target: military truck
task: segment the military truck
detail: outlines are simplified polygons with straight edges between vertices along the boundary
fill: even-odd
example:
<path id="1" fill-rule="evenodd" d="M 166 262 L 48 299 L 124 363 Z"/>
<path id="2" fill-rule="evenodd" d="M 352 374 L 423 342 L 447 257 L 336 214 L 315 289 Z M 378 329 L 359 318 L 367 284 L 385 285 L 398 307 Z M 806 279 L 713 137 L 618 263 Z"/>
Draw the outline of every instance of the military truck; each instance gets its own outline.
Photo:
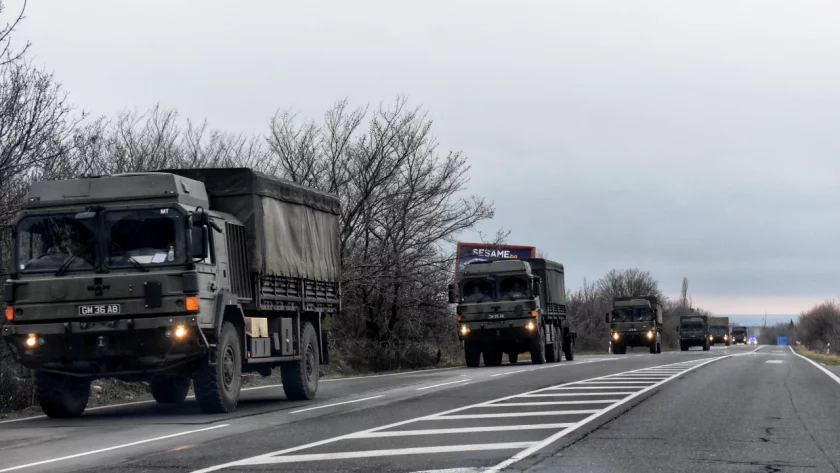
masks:
<path id="1" fill-rule="evenodd" d="M 503 354 L 507 352 L 509 363 L 516 363 L 520 353 L 529 353 L 533 364 L 560 361 L 562 356 L 573 361 L 576 333 L 571 331 L 566 316 L 564 274 L 563 265 L 540 258 L 528 258 L 485 262 L 475 262 L 465 265 L 457 285 L 453 284 L 449 286 L 449 303 L 457 303 L 456 309 L 459 339 L 463 342 L 466 365 L 470 367 L 478 367 L 482 354 L 485 366 L 496 366 L 502 364 Z"/>
<path id="2" fill-rule="evenodd" d="M 613 354 L 626 354 L 627 347 L 649 347 L 650 353 L 655 354 L 661 353 L 661 335 L 663 324 L 663 318 L 661 305 L 656 296 L 626 296 L 613 299 L 613 309 L 606 314 L 606 321 L 610 326 L 610 334 Z"/>
<path id="3" fill-rule="evenodd" d="M 747 344 L 748 340 L 748 334 L 747 327 L 739 326 L 735 326 L 737 327 L 732 327 L 731 332 L 731 343 L 734 344 L 740 343 Z"/>
<path id="4" fill-rule="evenodd" d="M 704 351 L 710 350 L 711 335 L 710 332 L 710 316 L 695 313 L 692 314 L 680 316 L 679 320 L 679 324 L 676 328 L 679 335 L 680 351 L 686 351 L 693 346 L 701 346 Z"/>
<path id="5" fill-rule="evenodd" d="M 34 183 L 13 228 L 15 273 L 3 284 L 2 299 L 7 306 L 1 334 L 26 373 L 33 371 L 37 394 L 44 412 L 51 417 L 80 416 L 87 405 L 92 379 L 109 377 L 130 381 L 149 381 L 153 398 L 163 404 L 184 402 L 191 380 L 200 410 L 209 413 L 233 412 L 239 400 L 242 371 L 270 375 L 272 368 L 279 367 L 287 399 L 313 399 L 319 384 L 319 364 L 329 362 L 324 318 L 340 312 L 339 259 L 339 204 L 338 197 L 240 168 L 149 172 Z"/>
<path id="6" fill-rule="evenodd" d="M 723 343 L 727 346 L 730 346 L 731 342 L 729 331 L 729 317 L 710 317 L 710 325 L 711 345 L 713 346 L 717 343 Z"/>

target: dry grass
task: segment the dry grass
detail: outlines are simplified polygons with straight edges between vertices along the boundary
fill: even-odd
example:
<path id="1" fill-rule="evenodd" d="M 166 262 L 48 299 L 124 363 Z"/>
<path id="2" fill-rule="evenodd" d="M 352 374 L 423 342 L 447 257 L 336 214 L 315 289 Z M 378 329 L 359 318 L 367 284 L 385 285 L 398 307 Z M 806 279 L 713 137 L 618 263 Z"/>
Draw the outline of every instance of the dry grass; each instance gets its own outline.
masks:
<path id="1" fill-rule="evenodd" d="M 801 355 L 826 365 L 840 365 L 840 356 L 832 354 L 827 355 L 823 353 L 819 353 L 814 351 L 809 350 L 803 346 L 797 346 L 793 348 L 795 352 Z"/>

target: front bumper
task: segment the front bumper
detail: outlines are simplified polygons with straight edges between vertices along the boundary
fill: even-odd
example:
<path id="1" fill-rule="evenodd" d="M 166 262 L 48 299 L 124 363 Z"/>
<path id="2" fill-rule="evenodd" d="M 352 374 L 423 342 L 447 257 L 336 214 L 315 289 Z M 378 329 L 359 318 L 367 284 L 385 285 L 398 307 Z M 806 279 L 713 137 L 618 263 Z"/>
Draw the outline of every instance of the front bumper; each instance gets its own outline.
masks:
<path id="1" fill-rule="evenodd" d="M 496 321 L 480 321 L 460 323 L 458 332 L 459 340 L 464 341 L 478 341 L 482 342 L 499 341 L 516 342 L 531 338 L 538 333 L 539 322 L 534 318 L 524 318 L 520 319 L 511 319 Z M 465 334 L 464 330 L 465 326 L 467 330 Z M 533 326 L 533 330 L 528 328 Z"/>
<path id="2" fill-rule="evenodd" d="M 26 368 L 82 376 L 127 376 L 168 370 L 200 357 L 206 353 L 207 343 L 199 329 L 197 315 L 180 315 L 176 316 L 113 319 L 24 324 L 9 324 L 2 327 L 2 336 L 16 360 Z M 175 335 L 175 328 L 181 325 L 186 332 L 179 340 Z M 35 340 L 34 346 L 29 346 L 26 341 L 31 338 Z"/>
<path id="3" fill-rule="evenodd" d="M 656 335 L 648 339 L 647 332 L 615 332 L 610 335 L 610 339 L 614 345 L 617 343 L 627 346 L 633 347 L 644 346 L 648 346 L 656 340 Z M 615 333 L 618 333 L 618 339 L 615 338 Z"/>

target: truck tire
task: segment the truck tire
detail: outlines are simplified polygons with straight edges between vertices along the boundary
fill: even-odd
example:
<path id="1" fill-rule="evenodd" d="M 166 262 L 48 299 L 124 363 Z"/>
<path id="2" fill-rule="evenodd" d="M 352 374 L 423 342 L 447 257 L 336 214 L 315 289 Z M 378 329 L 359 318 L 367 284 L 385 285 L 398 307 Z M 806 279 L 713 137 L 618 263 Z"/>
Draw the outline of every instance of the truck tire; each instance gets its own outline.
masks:
<path id="1" fill-rule="evenodd" d="M 150 383 L 150 387 L 153 398 L 159 403 L 164 404 L 174 404 L 181 403 L 185 400 L 189 390 L 190 384 L 190 379 L 186 377 L 174 376 L 155 376 Z"/>
<path id="2" fill-rule="evenodd" d="M 490 349 L 485 349 L 483 353 L 484 355 L 484 362 L 485 366 L 498 366 L 502 365 L 503 353 L 501 349 L 495 348 Z"/>
<path id="3" fill-rule="evenodd" d="M 242 359 L 239 334 L 235 326 L 230 322 L 224 322 L 216 346 L 216 365 L 204 364 L 193 376 L 193 383 L 196 400 L 203 413 L 230 413 L 236 408 L 240 396 Z"/>
<path id="4" fill-rule="evenodd" d="M 532 362 L 532 364 L 543 364 L 545 361 L 545 344 L 543 335 L 539 333 L 532 337 L 530 345 L 530 351 Z"/>
<path id="5" fill-rule="evenodd" d="M 49 418 L 61 418 L 78 417 L 83 413 L 89 400 L 90 390 L 90 380 L 40 371 L 36 371 L 34 378 L 35 389 L 42 410 Z"/>
<path id="6" fill-rule="evenodd" d="M 481 351 L 481 347 L 480 343 L 473 341 L 465 341 L 464 349 L 465 359 L 466 366 L 472 368 L 479 367 L 480 363 Z"/>
<path id="7" fill-rule="evenodd" d="M 281 364 L 281 377 L 285 394 L 288 400 L 310 400 L 314 398 L 317 391 L 319 379 L 319 354 L 317 338 L 313 324 L 304 321 L 301 332 L 301 345 L 302 360 L 295 362 Z"/>
<path id="8" fill-rule="evenodd" d="M 687 344 L 681 341 L 680 344 L 680 350 L 683 351 L 688 351 L 689 346 L 688 348 Z"/>
<path id="9" fill-rule="evenodd" d="M 626 354 L 626 346 L 620 343 L 614 343 L 613 346 L 613 354 Z"/>
<path id="10" fill-rule="evenodd" d="M 512 352 L 514 353 L 508 353 L 508 358 L 510 363 L 512 364 L 516 364 L 518 360 L 518 353 Z"/>
<path id="11" fill-rule="evenodd" d="M 704 350 L 702 351 L 709 351 L 710 349 L 711 344 L 710 343 L 708 340 L 706 340 L 703 345 L 702 349 Z"/>
<path id="12" fill-rule="evenodd" d="M 657 349 L 656 353 L 659 354 L 663 353 L 662 352 L 661 347 L 661 342 L 657 342 Z"/>
<path id="13" fill-rule="evenodd" d="M 563 339 L 563 350 L 565 357 L 566 361 L 574 361 L 574 345 L 573 340 L 571 336 L 564 336 Z"/>
<path id="14" fill-rule="evenodd" d="M 650 353 L 651 354 L 656 354 L 657 352 L 657 344 L 655 341 L 651 343 L 649 347 Z"/>
<path id="15" fill-rule="evenodd" d="M 725 344 L 726 347 L 727 345 L 727 347 L 731 346 L 731 342 L 729 341 L 728 340 Z"/>
<path id="16" fill-rule="evenodd" d="M 562 355 L 562 350 L 561 343 L 557 340 L 558 336 L 558 329 L 554 326 L 550 326 L 549 330 L 551 331 L 554 342 L 550 345 L 546 345 L 545 352 L 546 362 L 550 363 L 555 362 L 561 361 Z"/>

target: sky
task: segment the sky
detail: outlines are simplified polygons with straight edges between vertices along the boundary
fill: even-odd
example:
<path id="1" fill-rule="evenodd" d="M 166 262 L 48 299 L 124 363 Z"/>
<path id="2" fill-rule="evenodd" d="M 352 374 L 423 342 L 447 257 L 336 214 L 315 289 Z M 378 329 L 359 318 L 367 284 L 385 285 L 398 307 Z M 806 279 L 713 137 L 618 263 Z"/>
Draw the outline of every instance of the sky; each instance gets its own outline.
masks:
<path id="1" fill-rule="evenodd" d="M 354 105 L 389 103 L 401 94 L 430 113 L 441 148 L 463 151 L 471 164 L 469 192 L 493 200 L 497 214 L 478 229 L 490 235 L 499 227 L 510 231 L 509 243 L 536 246 L 566 266 L 567 288 L 598 278 L 611 269 L 637 267 L 651 272 L 667 294 L 676 296 L 685 276 L 695 305 L 720 314 L 771 314 L 767 321 L 784 320 L 840 293 L 837 203 L 840 197 L 840 133 L 836 133 L 840 109 L 840 3 L 827 0 L 581 1 L 306 1 L 32 0 L 16 38 L 32 41 L 32 60 L 55 72 L 76 105 L 95 115 L 112 115 L 127 107 L 142 110 L 158 103 L 226 130 L 262 134 L 275 110 L 292 108 L 302 116 L 318 118 L 335 102 L 346 97 Z M 6 20 L 22 1 L 7 0 Z"/>

